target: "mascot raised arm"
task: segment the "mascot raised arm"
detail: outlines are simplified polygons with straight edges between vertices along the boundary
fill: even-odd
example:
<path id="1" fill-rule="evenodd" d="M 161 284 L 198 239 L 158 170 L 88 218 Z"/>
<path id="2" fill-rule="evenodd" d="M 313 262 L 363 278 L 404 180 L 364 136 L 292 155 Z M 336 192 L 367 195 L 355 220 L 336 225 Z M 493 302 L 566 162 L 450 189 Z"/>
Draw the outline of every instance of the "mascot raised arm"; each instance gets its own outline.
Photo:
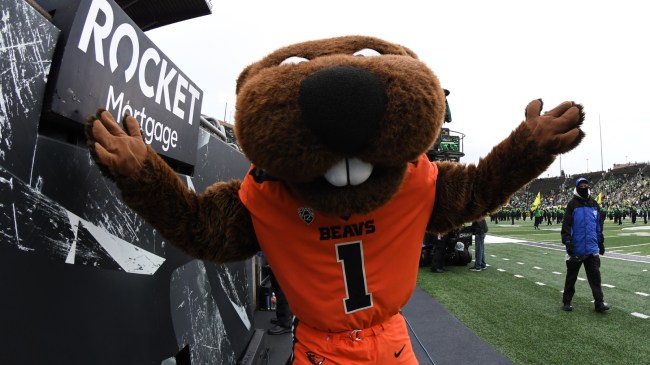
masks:
<path id="1" fill-rule="evenodd" d="M 200 194 L 189 190 L 173 170 L 142 139 L 137 120 L 125 115 L 122 129 L 109 112 L 101 110 L 88 119 L 86 131 L 91 154 L 104 174 L 115 181 L 125 203 L 162 234 L 169 242 L 195 258 L 217 263 L 244 260 L 262 249 L 296 317 L 293 364 L 417 364 L 404 319 L 400 313 L 415 287 L 424 230 L 443 233 L 501 207 L 513 193 L 547 169 L 557 155 L 577 147 L 585 134 L 579 129 L 584 119 L 581 105 L 567 101 L 542 114 L 542 100 L 533 100 L 525 107 L 525 120 L 476 164 L 429 161 L 425 154 L 437 138 L 445 115 L 445 93 L 436 76 L 409 48 L 372 37 L 348 36 L 297 43 L 277 50 L 243 70 L 237 81 L 235 137 L 252 166 L 242 180 L 216 182 Z"/>

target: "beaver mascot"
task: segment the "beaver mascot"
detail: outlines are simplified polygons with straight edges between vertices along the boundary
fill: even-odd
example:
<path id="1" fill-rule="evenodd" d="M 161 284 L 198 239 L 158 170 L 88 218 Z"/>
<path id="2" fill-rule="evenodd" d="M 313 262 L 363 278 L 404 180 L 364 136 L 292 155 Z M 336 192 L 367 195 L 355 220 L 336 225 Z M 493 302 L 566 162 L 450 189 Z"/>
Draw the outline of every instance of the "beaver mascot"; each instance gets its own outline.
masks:
<path id="1" fill-rule="evenodd" d="M 525 107 L 525 119 L 477 165 L 452 162 L 430 162 L 425 154 L 439 134 L 445 114 L 445 93 L 436 76 L 409 48 L 372 37 L 346 36 L 300 43 L 281 48 L 243 70 L 237 81 L 235 132 L 239 144 L 252 165 L 243 180 L 214 183 L 202 193 L 192 192 L 142 138 L 137 119 L 125 115 L 121 129 L 109 112 L 101 110 L 88 119 L 86 131 L 91 154 L 104 174 L 115 181 L 125 203 L 162 234 L 169 242 L 195 258 L 218 263 L 243 260 L 263 251 L 295 315 L 293 364 L 417 364 L 400 309 L 407 303 L 415 286 L 424 231 L 444 233 L 501 207 L 513 193 L 544 171 L 560 153 L 568 152 L 579 144 L 585 134 L 579 129 L 585 117 L 580 105 L 567 101 L 542 114 L 542 100 L 533 100 Z"/>

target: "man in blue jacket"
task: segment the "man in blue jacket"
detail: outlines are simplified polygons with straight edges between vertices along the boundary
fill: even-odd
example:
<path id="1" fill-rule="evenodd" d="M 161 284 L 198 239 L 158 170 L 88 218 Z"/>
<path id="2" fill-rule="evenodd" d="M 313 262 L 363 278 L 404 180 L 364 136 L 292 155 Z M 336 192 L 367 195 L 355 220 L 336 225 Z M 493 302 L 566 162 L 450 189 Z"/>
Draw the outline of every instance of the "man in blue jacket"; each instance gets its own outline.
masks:
<path id="1" fill-rule="evenodd" d="M 609 310 L 609 306 L 605 303 L 601 286 L 600 263 L 600 255 L 604 255 L 605 251 L 602 222 L 599 204 L 590 196 L 590 186 L 587 178 L 581 177 L 576 180 L 576 186 L 573 199 L 569 201 L 565 210 L 561 233 L 562 241 L 566 248 L 566 263 L 567 271 L 563 296 L 563 309 L 570 312 L 573 308 L 571 301 L 575 292 L 575 284 L 580 268 L 584 264 L 588 281 L 591 288 L 597 313 Z"/>

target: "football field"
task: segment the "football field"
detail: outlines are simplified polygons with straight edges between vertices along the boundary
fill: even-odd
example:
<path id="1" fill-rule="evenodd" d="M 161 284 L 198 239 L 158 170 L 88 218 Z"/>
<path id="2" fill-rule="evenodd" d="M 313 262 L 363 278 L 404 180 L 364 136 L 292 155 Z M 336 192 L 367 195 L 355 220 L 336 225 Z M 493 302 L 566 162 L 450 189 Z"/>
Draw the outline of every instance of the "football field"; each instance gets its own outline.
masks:
<path id="1" fill-rule="evenodd" d="M 573 301 L 574 309 L 571 313 L 561 310 L 565 268 L 564 246 L 560 244 L 560 225 L 542 225 L 536 231 L 530 221 L 503 222 L 496 224 L 490 222 L 485 252 L 488 269 L 480 272 L 468 271 L 469 266 L 450 266 L 445 274 L 431 274 L 427 267 L 420 270 L 418 284 L 461 321 L 516 364 L 650 364 L 650 225 L 644 225 L 642 220 L 632 224 L 627 219 L 621 226 L 607 220 L 604 228 L 606 252 L 601 261 L 602 285 L 606 301 L 612 309 L 605 313 L 595 313 L 591 292 L 583 269 L 581 269 Z"/>
<path id="2" fill-rule="evenodd" d="M 605 244 L 607 252 L 626 254 L 650 257 L 650 224 L 644 224 L 642 219 L 633 224 L 628 219 L 621 225 L 616 224 L 607 219 L 604 224 L 604 230 Z M 532 222 L 515 220 L 514 225 L 510 221 L 498 223 L 500 224 L 489 223 L 490 232 L 487 234 L 498 237 L 491 237 L 492 242 L 503 242 L 503 238 L 511 238 L 517 240 L 521 240 L 545 243 L 557 244 L 559 248 L 563 248 L 560 237 L 561 224 L 555 224 L 549 225 L 545 222 L 539 226 L 538 230 L 534 229 Z"/>

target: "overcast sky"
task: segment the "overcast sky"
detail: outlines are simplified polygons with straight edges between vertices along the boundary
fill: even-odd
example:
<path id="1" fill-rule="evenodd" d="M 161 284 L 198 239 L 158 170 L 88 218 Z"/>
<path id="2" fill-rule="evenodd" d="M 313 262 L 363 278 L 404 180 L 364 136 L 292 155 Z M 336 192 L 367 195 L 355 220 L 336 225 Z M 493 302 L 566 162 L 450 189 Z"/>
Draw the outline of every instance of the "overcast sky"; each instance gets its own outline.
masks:
<path id="1" fill-rule="evenodd" d="M 604 1 L 599 0 L 491 1 L 469 0 L 426 1 L 404 0 L 397 1 L 333 0 L 322 2 L 299 0 L 212 0 L 212 14 L 146 32 L 157 45 L 203 92 L 202 113 L 234 123 L 235 81 L 242 69 L 280 47 L 303 41 L 343 35 L 367 35 L 381 38 L 409 47 L 436 73 L 444 88 L 452 91 L 448 98 L 454 121 L 444 126 L 465 134 L 463 163 L 475 163 L 522 121 L 524 108 L 531 99 L 542 98 L 548 110 L 566 99 L 584 104 L 586 116 L 583 130 L 588 134 L 580 146 L 559 158 L 541 177 L 558 176 L 561 169 L 570 174 L 607 170 L 615 163 L 648 162 L 650 158 L 650 25 L 647 8 L 643 1 L 630 0 Z"/>

